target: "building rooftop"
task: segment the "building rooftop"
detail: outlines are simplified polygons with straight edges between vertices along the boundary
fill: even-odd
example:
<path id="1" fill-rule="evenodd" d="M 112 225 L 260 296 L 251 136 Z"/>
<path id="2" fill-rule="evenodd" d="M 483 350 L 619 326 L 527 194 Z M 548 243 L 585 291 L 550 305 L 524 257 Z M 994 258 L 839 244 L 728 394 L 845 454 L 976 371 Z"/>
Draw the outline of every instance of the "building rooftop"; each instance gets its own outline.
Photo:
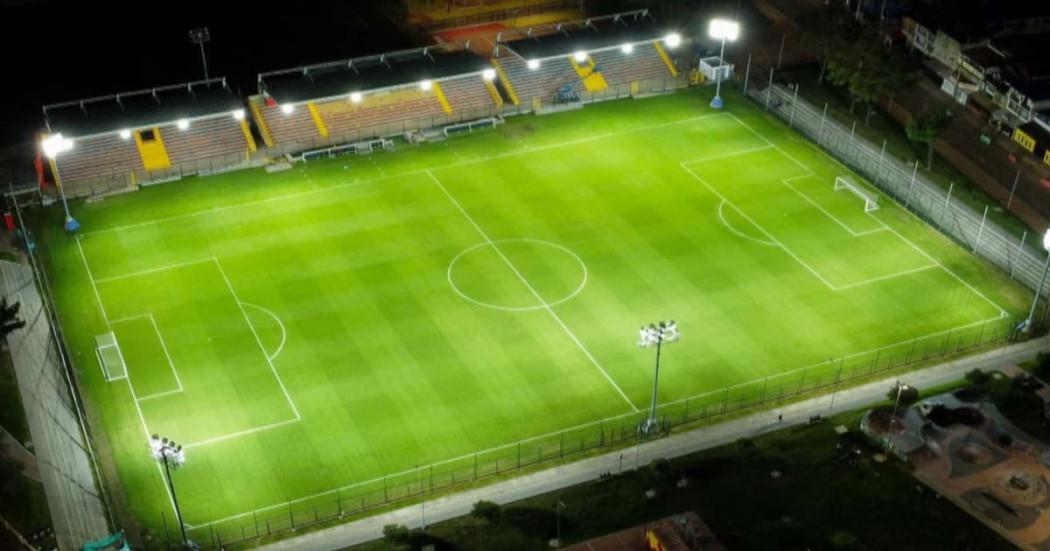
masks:
<path id="1" fill-rule="evenodd" d="M 169 123 L 181 119 L 191 119 L 230 113 L 242 108 L 241 99 L 227 86 L 224 77 L 208 80 L 135 91 L 43 106 L 46 127 L 52 133 L 61 133 L 68 138 L 148 127 Z"/>
<path id="2" fill-rule="evenodd" d="M 563 55 L 577 51 L 589 51 L 619 46 L 623 44 L 658 39 L 666 35 L 672 29 L 658 24 L 646 10 L 635 11 L 560 25 L 555 28 L 555 32 L 534 35 L 505 43 L 506 47 L 519 56 L 525 59 L 540 59 Z"/>

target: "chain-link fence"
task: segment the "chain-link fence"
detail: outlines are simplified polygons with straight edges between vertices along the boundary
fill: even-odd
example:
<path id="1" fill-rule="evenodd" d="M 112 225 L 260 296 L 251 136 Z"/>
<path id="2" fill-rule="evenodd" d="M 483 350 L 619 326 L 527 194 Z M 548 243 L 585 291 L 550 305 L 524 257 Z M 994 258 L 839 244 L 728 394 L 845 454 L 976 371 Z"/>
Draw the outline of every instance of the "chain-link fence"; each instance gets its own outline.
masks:
<path id="1" fill-rule="evenodd" d="M 979 212 L 953 196 L 953 188 L 945 190 L 928 178 L 919 163 L 906 164 L 885 151 L 885 146 L 877 146 L 856 133 L 855 122 L 849 127 L 832 118 L 825 109 L 818 109 L 798 96 L 796 90 L 773 82 L 772 76 L 767 83 L 753 79 L 747 83 L 747 95 L 767 110 L 775 114 L 852 170 L 861 175 L 900 204 L 973 253 L 1005 271 L 1011 278 L 1034 290 L 1040 283 L 1043 271 L 1048 259 L 1041 247 L 1041 236 L 1025 233 L 1019 238 L 988 220 L 989 205 Z M 1042 293 L 1045 297 L 1050 291 L 1043 289 Z"/>
<path id="2" fill-rule="evenodd" d="M 60 549 L 78 549 L 85 542 L 102 538 L 108 534 L 109 501 L 102 485 L 90 435 L 84 422 L 84 414 L 71 368 L 64 354 L 57 322 L 49 301 L 49 290 L 29 247 L 31 264 L 27 265 L 0 260 L 0 290 L 10 303 L 20 303 L 19 318 L 26 322 L 25 326 L 10 333 L 7 338 L 36 458 L 48 505 L 56 540 Z M 27 235 L 24 226 L 20 229 L 23 237 Z"/>
<path id="3" fill-rule="evenodd" d="M 642 437 L 637 429 L 648 413 L 640 412 L 608 418 L 568 429 L 361 482 L 243 513 L 189 528 L 190 539 L 206 547 L 217 548 L 247 540 L 283 534 L 320 523 L 368 513 L 401 501 L 427 499 L 430 494 L 441 494 L 497 476 L 557 462 L 580 455 L 625 447 L 639 442 Z M 943 358 L 1004 341 L 1010 333 L 1012 325 L 1007 319 L 995 319 L 976 323 L 891 345 L 826 361 L 765 378 L 720 389 L 661 405 L 658 409 L 661 431 L 655 437 L 665 436 L 682 427 L 818 392 L 835 392 L 840 388 L 894 370 Z"/>

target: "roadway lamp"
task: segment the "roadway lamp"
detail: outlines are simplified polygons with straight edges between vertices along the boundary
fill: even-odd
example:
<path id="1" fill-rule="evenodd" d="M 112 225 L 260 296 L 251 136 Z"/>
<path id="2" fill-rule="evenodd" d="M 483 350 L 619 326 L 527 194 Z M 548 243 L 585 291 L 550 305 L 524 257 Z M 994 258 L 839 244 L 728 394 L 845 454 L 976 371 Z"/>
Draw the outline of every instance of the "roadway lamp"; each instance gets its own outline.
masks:
<path id="1" fill-rule="evenodd" d="M 497 75 L 495 69 L 487 68 L 482 71 L 482 78 L 486 81 L 490 82 L 495 80 Z"/>
<path id="2" fill-rule="evenodd" d="M 190 547 L 190 543 L 187 537 L 171 474 L 171 470 L 181 468 L 186 462 L 185 449 L 174 441 L 154 434 L 150 438 L 149 443 L 151 456 L 163 465 L 166 479 L 171 495 L 182 537 L 183 544 Z"/>
<path id="3" fill-rule="evenodd" d="M 540 68 L 540 61 L 535 59 L 531 59 L 526 62 L 527 67 L 531 70 L 536 70 Z"/>
<path id="4" fill-rule="evenodd" d="M 584 51 L 578 51 L 573 54 L 573 57 L 577 63 L 581 63 L 586 62 L 588 58 L 588 54 Z"/>
<path id="5" fill-rule="evenodd" d="M 280 107 L 281 112 L 285 115 L 291 115 L 295 110 L 295 106 L 292 104 L 282 104 Z"/>
<path id="6" fill-rule="evenodd" d="M 716 72 L 716 93 L 710 104 L 712 108 L 719 109 L 723 107 L 723 101 L 720 96 L 720 85 L 725 66 L 724 55 L 726 41 L 735 41 L 739 35 L 739 25 L 736 21 L 715 18 L 709 24 L 709 35 L 713 38 L 721 40 L 721 47 L 719 59 L 719 66 Z"/>
<path id="7" fill-rule="evenodd" d="M 621 46 L 621 52 L 625 54 L 629 54 L 633 52 L 634 48 L 632 44 L 628 43 L 626 43 Z"/>
<path id="8" fill-rule="evenodd" d="M 427 79 L 420 82 L 420 87 L 423 91 L 427 91 L 431 90 L 433 86 L 433 82 L 431 80 Z"/>
<path id="9" fill-rule="evenodd" d="M 640 327 L 638 346 L 644 348 L 656 347 L 656 359 L 652 395 L 649 415 L 639 428 L 640 432 L 647 434 L 658 425 L 656 419 L 657 397 L 661 351 L 662 346 L 665 342 L 669 344 L 678 341 L 680 336 L 676 322 L 672 321 L 666 322 L 662 321 L 658 323 Z"/>
<path id="10" fill-rule="evenodd" d="M 666 35 L 663 40 L 664 44 L 669 48 L 676 48 L 682 43 L 682 38 L 680 34 L 672 32 Z"/>
<path id="11" fill-rule="evenodd" d="M 57 160 L 58 155 L 72 150 L 74 146 L 73 140 L 66 138 L 60 132 L 51 135 L 41 141 L 41 148 L 44 154 L 49 160 L 52 171 L 55 176 L 56 183 L 65 212 L 65 218 L 64 227 L 67 232 L 75 232 L 80 226 L 79 222 L 71 216 L 66 197 L 64 193 L 64 188 L 61 184 L 61 179 L 58 175 Z"/>
<path id="12" fill-rule="evenodd" d="M 1035 290 L 1035 294 L 1031 308 L 1028 317 L 1024 323 L 1025 330 L 1030 329 L 1033 323 L 1036 309 L 1038 304 L 1041 292 L 1046 280 L 1048 272 L 1050 269 L 1050 228 L 1044 235 L 1042 245 L 1048 254 L 1046 263 L 1039 283 Z"/>

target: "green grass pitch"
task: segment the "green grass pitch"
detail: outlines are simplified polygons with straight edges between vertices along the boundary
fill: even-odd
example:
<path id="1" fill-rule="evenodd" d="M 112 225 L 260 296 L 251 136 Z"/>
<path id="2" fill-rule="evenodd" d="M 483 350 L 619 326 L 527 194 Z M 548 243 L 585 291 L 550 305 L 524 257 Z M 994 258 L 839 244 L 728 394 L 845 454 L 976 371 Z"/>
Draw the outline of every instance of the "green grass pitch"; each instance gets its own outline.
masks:
<path id="1" fill-rule="evenodd" d="M 1031 295 L 885 198 L 879 210 L 866 214 L 862 198 L 832 185 L 846 170 L 741 98 L 731 94 L 724 112 L 709 109 L 707 91 L 589 106 L 581 112 L 511 119 L 497 130 L 397 151 L 310 163 L 275 174 L 256 169 L 169 184 L 74 207 L 84 230 L 72 239 L 49 217 L 41 234 L 66 335 L 88 399 L 100 419 L 130 512 L 154 528 L 172 509 L 157 466 L 147 454 L 146 433 L 160 433 L 187 445 L 188 463 L 175 480 L 187 523 L 197 526 L 296 499 L 648 407 L 654 354 L 635 345 L 641 324 L 674 318 L 684 337 L 664 352 L 659 399 L 669 401 L 917 338 L 1022 313 Z M 94 350 L 95 337 L 114 331 L 129 377 L 106 381 Z"/>

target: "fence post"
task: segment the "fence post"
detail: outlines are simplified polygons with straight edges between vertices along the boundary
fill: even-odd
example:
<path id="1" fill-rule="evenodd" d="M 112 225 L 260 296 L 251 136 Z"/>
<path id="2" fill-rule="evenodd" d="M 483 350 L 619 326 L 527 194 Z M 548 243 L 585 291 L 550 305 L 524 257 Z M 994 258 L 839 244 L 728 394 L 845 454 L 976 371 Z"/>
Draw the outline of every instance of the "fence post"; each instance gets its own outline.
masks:
<path id="1" fill-rule="evenodd" d="M 847 151 L 847 155 L 853 149 L 854 139 L 856 124 L 856 120 L 854 120 L 851 128 L 849 142 Z"/>
<path id="2" fill-rule="evenodd" d="M 1013 200 L 1016 188 L 1018 184 L 1020 175 L 1020 169 L 1018 169 L 1016 173 L 1015 177 L 1008 199 L 1006 206 L 1006 209 L 1009 210 Z"/>
<path id="3" fill-rule="evenodd" d="M 878 185 L 880 176 L 883 169 L 883 164 L 887 141 L 884 138 L 875 174 L 875 184 Z"/>
<path id="4" fill-rule="evenodd" d="M 908 189 L 907 196 L 905 200 L 905 208 L 909 207 L 912 194 L 917 175 L 917 171 L 920 161 L 916 160 L 913 167 L 913 171 Z M 884 142 L 884 148 L 885 146 L 885 140 Z"/>
<path id="5" fill-rule="evenodd" d="M 478 476 L 478 455 L 475 451 L 474 458 L 474 465 L 473 470 L 474 480 L 477 480 Z"/>
<path id="6" fill-rule="evenodd" d="M 821 119 L 820 126 L 818 132 L 817 141 L 818 145 L 821 145 L 822 138 L 825 124 L 828 107 L 827 101 L 824 106 L 823 113 Z"/>
<path id="7" fill-rule="evenodd" d="M 770 67 L 770 71 L 769 82 L 767 88 L 766 100 L 765 105 L 765 110 L 768 111 L 769 109 L 770 100 L 772 88 L 774 73 L 774 69 Z"/>
<path id="8" fill-rule="evenodd" d="M 1027 232 L 1025 230 L 1019 243 L 1017 254 L 1018 258 L 1023 254 L 1023 247 L 1027 236 Z M 1016 262 L 1011 264 L 1010 278 L 1013 278 L 1015 270 Z"/>
<path id="9" fill-rule="evenodd" d="M 799 86 L 796 82 L 792 103 L 792 107 L 789 119 L 789 128 L 793 128 L 793 123 L 797 102 L 798 92 Z"/>
<path id="10" fill-rule="evenodd" d="M 385 473 L 383 477 L 384 493 L 384 503 L 388 502 L 389 501 L 388 494 L 387 479 L 387 475 Z"/>
<path id="11" fill-rule="evenodd" d="M 288 513 L 289 511 L 290 524 L 293 530 L 294 530 L 295 526 L 294 521 L 294 515 L 292 509 L 292 503 L 290 500 L 288 503 Z"/>
<path id="12" fill-rule="evenodd" d="M 751 61 L 751 54 L 750 51 L 748 55 L 743 86 L 742 92 L 746 97 L 748 84 L 749 76 Z"/>
<path id="13" fill-rule="evenodd" d="M 951 197 L 954 187 L 954 182 L 950 182 L 949 190 L 948 190 L 944 206 L 942 213 L 942 224 L 944 218 L 947 214 L 950 202 Z"/>
<path id="14" fill-rule="evenodd" d="M 975 240 L 972 253 L 976 254 L 986 221 L 987 216 L 989 208 L 986 204 L 986 206 L 982 218 L 981 224 L 979 228 L 979 231 Z"/>

